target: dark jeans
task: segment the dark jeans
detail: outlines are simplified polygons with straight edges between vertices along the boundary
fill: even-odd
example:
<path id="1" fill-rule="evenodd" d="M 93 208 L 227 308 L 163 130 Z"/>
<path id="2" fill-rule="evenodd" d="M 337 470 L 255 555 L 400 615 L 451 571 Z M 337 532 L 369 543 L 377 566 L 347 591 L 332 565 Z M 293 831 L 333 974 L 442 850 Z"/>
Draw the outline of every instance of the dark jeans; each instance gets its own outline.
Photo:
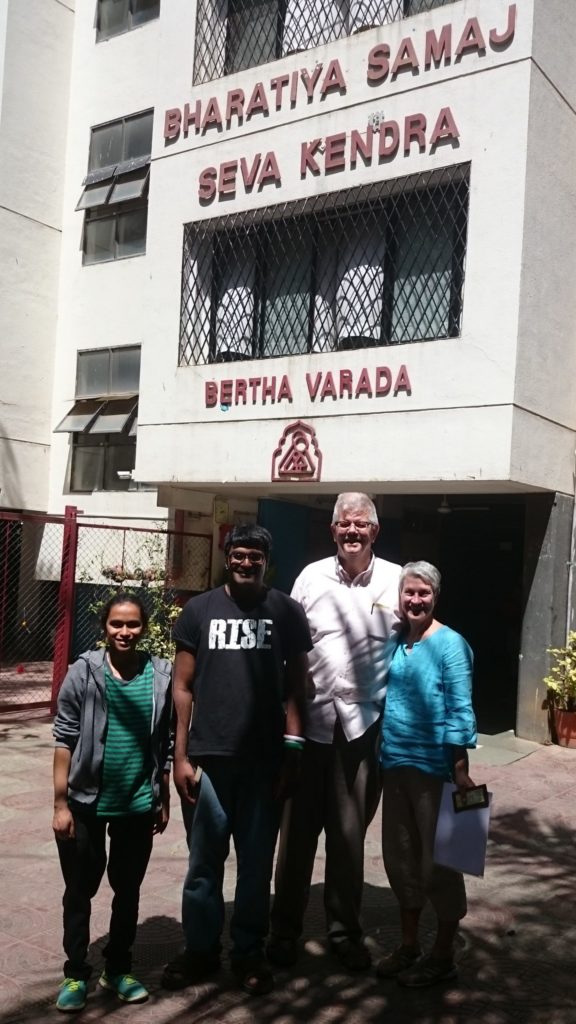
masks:
<path id="1" fill-rule="evenodd" d="M 182 804 L 189 849 L 189 864 L 183 891 L 182 920 L 187 952 L 198 955 L 218 956 L 224 920 L 223 882 L 225 865 L 232 836 L 237 854 L 237 876 L 233 912 L 230 925 L 232 943 L 231 960 L 238 963 L 243 957 L 261 955 L 268 930 L 271 874 L 282 805 L 273 795 L 278 772 L 265 765 L 248 763 L 232 757 L 202 757 L 203 773 L 196 805 Z"/>
<path id="2" fill-rule="evenodd" d="M 326 851 L 324 897 L 328 934 L 332 943 L 343 939 L 358 940 L 362 933 L 360 917 L 364 875 L 364 843 L 366 831 L 377 809 L 381 790 L 377 753 L 380 723 L 376 722 L 359 738 L 348 742 L 338 721 L 332 743 L 322 744 L 308 739 L 302 756 L 300 785 L 292 799 L 287 801 L 283 815 L 275 877 L 275 893 L 271 916 L 271 931 L 276 938 L 295 939 L 301 936 L 305 911 L 308 901 L 319 834 L 324 830 Z"/>
<path id="3" fill-rule="evenodd" d="M 91 899 L 97 892 L 106 867 L 110 885 L 114 893 L 109 931 L 109 939 L 103 953 L 109 973 L 129 973 L 131 969 L 131 948 L 135 938 L 138 916 L 140 888 L 145 875 L 152 850 L 154 815 L 149 814 L 107 819 L 74 811 L 75 838 L 67 841 L 56 840 L 65 886 L 63 900 L 64 948 L 67 959 L 64 966 L 64 976 L 80 980 L 89 980 L 91 968 L 87 961 L 91 907 Z M 107 864 L 105 836 L 107 824 L 110 840 Z"/>

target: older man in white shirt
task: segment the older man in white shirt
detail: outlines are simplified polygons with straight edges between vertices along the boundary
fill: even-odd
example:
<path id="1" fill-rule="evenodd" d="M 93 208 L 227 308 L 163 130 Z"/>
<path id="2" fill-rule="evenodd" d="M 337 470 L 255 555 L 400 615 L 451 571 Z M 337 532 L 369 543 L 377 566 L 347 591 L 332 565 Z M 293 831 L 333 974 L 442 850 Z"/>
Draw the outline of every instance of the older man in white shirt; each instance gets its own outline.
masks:
<path id="1" fill-rule="evenodd" d="M 286 805 L 280 836 L 268 956 L 277 965 L 286 966 L 296 962 L 319 834 L 325 830 L 326 854 L 324 898 L 330 947 L 347 970 L 364 970 L 370 966 L 370 955 L 362 940 L 360 917 L 364 870 L 364 843 L 366 830 L 376 810 L 380 793 L 378 758 L 379 728 L 390 649 L 389 641 L 399 620 L 396 613 L 400 566 L 373 556 L 372 547 L 379 529 L 376 507 L 366 494 L 351 492 L 337 496 L 331 530 L 338 550 L 335 556 L 309 564 L 295 581 L 292 595 L 306 611 L 312 635 L 305 741 L 299 790 Z"/>

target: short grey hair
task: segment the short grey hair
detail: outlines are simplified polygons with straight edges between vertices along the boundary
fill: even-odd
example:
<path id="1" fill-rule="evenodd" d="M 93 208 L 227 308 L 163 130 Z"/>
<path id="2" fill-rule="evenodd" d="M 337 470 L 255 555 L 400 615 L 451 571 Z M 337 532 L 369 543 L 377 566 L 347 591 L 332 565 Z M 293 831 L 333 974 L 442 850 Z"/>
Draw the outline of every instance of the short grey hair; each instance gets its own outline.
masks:
<path id="1" fill-rule="evenodd" d="M 401 571 L 399 579 L 399 590 L 401 591 L 406 578 L 410 576 L 419 578 L 431 586 L 436 599 L 440 593 L 441 585 L 441 575 L 438 569 L 432 564 L 423 560 L 418 561 L 409 562 L 404 565 Z"/>
<path id="2" fill-rule="evenodd" d="M 366 494 L 362 492 L 343 492 L 337 496 L 333 512 L 332 521 L 333 524 L 343 518 L 346 511 L 351 512 L 366 512 L 366 519 L 374 525 L 378 525 L 378 517 L 375 505 L 371 498 Z"/>

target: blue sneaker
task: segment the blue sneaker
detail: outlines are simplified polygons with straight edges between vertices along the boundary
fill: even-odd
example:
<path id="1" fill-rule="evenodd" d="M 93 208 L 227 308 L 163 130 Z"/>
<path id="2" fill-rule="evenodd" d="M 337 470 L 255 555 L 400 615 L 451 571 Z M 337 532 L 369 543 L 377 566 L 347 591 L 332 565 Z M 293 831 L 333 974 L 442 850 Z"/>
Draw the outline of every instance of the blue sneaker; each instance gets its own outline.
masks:
<path id="1" fill-rule="evenodd" d="M 59 992 L 56 1003 L 57 1009 L 63 1012 L 76 1012 L 81 1010 L 86 1006 L 87 988 L 87 982 L 83 980 L 78 980 L 66 977 L 59 987 Z"/>
<path id="2" fill-rule="evenodd" d="M 104 970 L 99 979 L 99 985 L 105 989 L 112 991 L 123 1001 L 127 1003 L 141 1003 L 147 1001 L 149 997 L 148 991 L 139 981 L 129 974 L 113 974 Z"/>

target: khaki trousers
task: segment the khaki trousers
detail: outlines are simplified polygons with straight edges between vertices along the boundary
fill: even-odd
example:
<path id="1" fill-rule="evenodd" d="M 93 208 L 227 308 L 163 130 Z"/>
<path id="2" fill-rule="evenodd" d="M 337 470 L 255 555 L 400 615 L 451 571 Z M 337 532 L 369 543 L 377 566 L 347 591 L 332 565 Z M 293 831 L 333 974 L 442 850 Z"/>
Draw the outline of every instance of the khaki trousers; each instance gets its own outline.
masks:
<path id="1" fill-rule="evenodd" d="M 401 907 L 407 909 L 422 908 L 429 899 L 440 921 L 453 921 L 462 919 L 467 913 L 466 895 L 463 877 L 459 872 L 433 864 L 434 837 L 443 784 L 442 779 L 412 767 L 400 767 L 383 771 L 382 841 L 384 862 L 390 885 Z"/>

